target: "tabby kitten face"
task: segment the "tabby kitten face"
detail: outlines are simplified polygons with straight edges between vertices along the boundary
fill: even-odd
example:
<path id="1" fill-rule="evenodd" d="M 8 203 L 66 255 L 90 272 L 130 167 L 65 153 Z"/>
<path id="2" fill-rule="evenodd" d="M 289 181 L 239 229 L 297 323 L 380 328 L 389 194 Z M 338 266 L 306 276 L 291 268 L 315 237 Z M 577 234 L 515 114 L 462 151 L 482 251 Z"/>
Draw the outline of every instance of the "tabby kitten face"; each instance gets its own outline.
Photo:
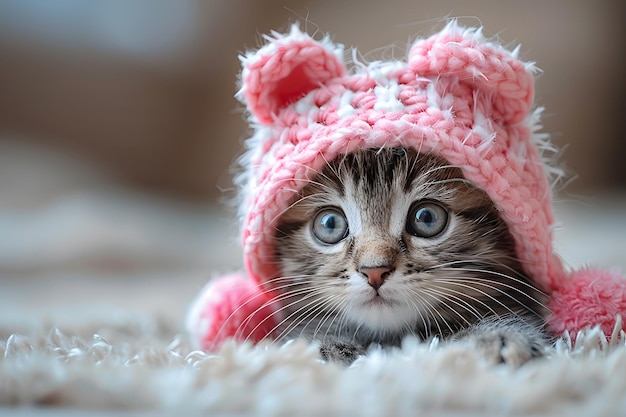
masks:
<path id="1" fill-rule="evenodd" d="M 279 293 L 281 323 L 277 338 L 304 337 L 316 340 L 349 340 L 364 343 L 398 343 L 405 335 L 412 334 L 425 338 L 435 335 L 450 336 L 488 317 L 519 316 L 531 322 L 541 322 L 543 296 L 528 280 L 515 256 L 513 239 L 488 195 L 463 178 L 461 170 L 450 166 L 442 158 L 409 150 L 396 148 L 362 150 L 333 160 L 308 184 L 280 218 L 275 237 L 276 258 L 282 275 L 267 285 Z"/>

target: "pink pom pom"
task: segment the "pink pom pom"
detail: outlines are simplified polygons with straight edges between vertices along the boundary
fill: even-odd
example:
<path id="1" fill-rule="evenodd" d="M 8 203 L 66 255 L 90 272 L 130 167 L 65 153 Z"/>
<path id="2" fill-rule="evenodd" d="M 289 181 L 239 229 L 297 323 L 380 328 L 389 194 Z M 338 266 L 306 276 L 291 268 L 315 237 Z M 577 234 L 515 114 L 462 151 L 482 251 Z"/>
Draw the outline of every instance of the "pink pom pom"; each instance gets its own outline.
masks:
<path id="1" fill-rule="evenodd" d="M 186 326 L 191 336 L 192 342 L 198 349 L 213 350 L 217 348 L 227 339 L 248 340 L 256 343 L 267 337 L 274 329 L 277 322 L 270 296 L 253 282 L 240 274 L 232 274 L 218 279 L 209 283 L 192 304 L 186 319 Z"/>
<path id="2" fill-rule="evenodd" d="M 619 271 L 584 268 L 571 274 L 564 282 L 562 286 L 553 292 L 548 308 L 555 314 L 548 321 L 549 328 L 556 335 L 561 335 L 566 329 L 573 338 L 582 329 L 599 325 L 607 337 L 611 336 L 617 315 L 626 318 L 626 280 Z"/>

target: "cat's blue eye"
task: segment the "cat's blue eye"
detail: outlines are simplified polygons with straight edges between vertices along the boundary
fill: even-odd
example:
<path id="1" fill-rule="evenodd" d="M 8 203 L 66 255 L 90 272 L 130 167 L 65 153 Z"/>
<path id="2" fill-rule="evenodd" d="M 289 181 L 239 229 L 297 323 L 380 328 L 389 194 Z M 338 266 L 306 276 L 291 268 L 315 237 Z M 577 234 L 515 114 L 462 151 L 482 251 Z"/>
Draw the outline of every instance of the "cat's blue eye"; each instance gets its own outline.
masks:
<path id="1" fill-rule="evenodd" d="M 312 230 L 315 237 L 324 244 L 334 244 L 339 242 L 347 236 L 348 232 L 348 224 L 346 218 L 340 210 L 332 208 L 327 208 L 318 212 L 313 221 L 312 226 Z"/>
<path id="2" fill-rule="evenodd" d="M 415 236 L 425 238 L 432 238 L 442 233 L 446 228 L 448 221 L 448 213 L 446 209 L 437 203 L 431 202 L 418 202 L 412 206 L 408 213 L 407 222 L 407 231 Z"/>

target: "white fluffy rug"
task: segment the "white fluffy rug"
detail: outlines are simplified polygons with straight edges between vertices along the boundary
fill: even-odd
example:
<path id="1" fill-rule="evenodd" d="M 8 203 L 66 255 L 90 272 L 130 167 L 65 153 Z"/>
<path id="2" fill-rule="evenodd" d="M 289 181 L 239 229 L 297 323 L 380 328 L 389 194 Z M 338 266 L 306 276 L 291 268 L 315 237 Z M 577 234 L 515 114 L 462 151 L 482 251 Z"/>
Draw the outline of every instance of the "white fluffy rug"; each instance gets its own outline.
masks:
<path id="1" fill-rule="evenodd" d="M 121 313 L 69 319 L 63 329 L 34 325 L 17 333 L 0 335 L 0 404 L 7 406 L 47 407 L 96 410 L 109 409 L 183 415 L 197 414 L 294 416 L 299 415 L 411 416 L 420 415 L 600 415 L 613 416 L 626 415 L 626 336 L 619 326 L 610 342 L 594 330 L 579 335 L 574 345 L 566 338 L 558 342 L 550 357 L 530 363 L 518 369 L 486 365 L 472 352 L 459 345 L 445 347 L 408 341 L 401 349 L 388 352 L 374 351 L 348 368 L 320 362 L 313 347 L 297 343 L 282 346 L 268 345 L 255 346 L 228 344 L 216 355 L 190 350 L 183 336 L 175 335 L 176 328 L 165 320 Z"/>
<path id="2" fill-rule="evenodd" d="M 191 350 L 182 331 L 183 313 L 211 274 L 240 268 L 241 254 L 229 214 L 210 207 L 188 207 L 114 190 L 65 161 L 0 144 L 0 167 L 15 175 L 5 175 L 0 186 L 0 415 L 83 416 L 86 409 L 99 416 L 216 415 L 328 416 L 505 415 L 535 415 L 626 416 L 626 338 L 619 328 L 609 344 L 595 330 L 579 336 L 574 346 L 565 339 L 558 343 L 549 358 L 532 362 L 516 370 L 501 366 L 487 366 L 463 346 L 429 346 L 412 342 L 394 352 L 374 352 L 347 368 L 321 363 L 314 348 L 298 344 L 256 347 L 228 345 L 215 356 Z M 585 262 L 626 267 L 624 253 L 626 230 L 626 197 L 578 202 L 563 200 L 559 212 L 564 227 L 557 231 L 559 253 L 575 268 Z M 41 191 L 39 199 L 31 201 L 37 193 L 23 193 L 24 189 Z M 54 198 L 46 195 L 63 185 Z"/>

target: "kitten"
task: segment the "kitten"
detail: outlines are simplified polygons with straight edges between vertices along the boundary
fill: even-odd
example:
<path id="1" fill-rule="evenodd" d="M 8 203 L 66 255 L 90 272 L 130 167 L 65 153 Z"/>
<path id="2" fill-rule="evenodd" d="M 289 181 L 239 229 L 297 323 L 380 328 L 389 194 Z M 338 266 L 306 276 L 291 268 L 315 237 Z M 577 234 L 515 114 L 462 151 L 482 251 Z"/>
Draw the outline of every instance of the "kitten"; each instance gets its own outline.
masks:
<path id="1" fill-rule="evenodd" d="M 277 332 L 277 339 L 303 338 L 320 343 L 322 357 L 348 364 L 365 352 L 369 345 L 397 346 L 406 335 L 414 335 L 424 340 L 436 337 L 446 340 L 464 340 L 477 348 L 491 361 L 518 365 L 542 354 L 546 342 L 543 330 L 546 297 L 528 279 L 515 255 L 514 243 L 506 225 L 486 193 L 464 179 L 460 169 L 450 166 L 442 158 L 401 148 L 360 150 L 330 162 L 302 191 L 280 218 L 275 235 L 276 258 L 282 275 L 267 285 L 279 294 L 280 313 L 284 318 Z"/>

